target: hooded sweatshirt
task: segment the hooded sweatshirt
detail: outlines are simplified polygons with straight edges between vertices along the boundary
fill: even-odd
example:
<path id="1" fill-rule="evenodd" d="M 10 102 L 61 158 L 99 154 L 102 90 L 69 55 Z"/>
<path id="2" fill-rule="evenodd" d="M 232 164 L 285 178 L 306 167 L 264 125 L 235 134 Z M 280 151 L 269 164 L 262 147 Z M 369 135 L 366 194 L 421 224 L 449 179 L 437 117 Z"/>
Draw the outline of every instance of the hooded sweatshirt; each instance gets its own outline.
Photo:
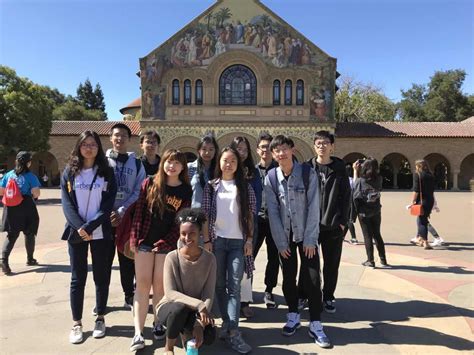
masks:
<path id="1" fill-rule="evenodd" d="M 117 211 L 120 215 L 122 217 L 129 206 L 133 204 L 138 198 L 142 182 L 146 176 L 145 170 L 140 160 L 136 158 L 135 152 L 129 152 L 126 154 L 119 154 L 111 149 L 107 149 L 106 155 L 110 165 L 114 171 L 115 177 L 117 184 L 117 193 L 113 209 Z M 137 167 L 139 168 L 137 173 Z"/>

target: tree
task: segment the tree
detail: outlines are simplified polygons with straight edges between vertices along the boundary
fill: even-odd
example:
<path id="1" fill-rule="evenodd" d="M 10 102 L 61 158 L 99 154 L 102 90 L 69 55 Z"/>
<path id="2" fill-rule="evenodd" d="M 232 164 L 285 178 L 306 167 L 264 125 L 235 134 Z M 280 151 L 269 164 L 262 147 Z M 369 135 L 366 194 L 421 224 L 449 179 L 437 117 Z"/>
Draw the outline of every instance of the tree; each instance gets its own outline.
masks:
<path id="1" fill-rule="evenodd" d="M 103 112 L 100 110 L 90 109 L 86 109 L 84 106 L 77 102 L 71 101 L 67 101 L 62 105 L 58 106 L 54 109 L 52 114 L 53 120 L 78 121 L 103 121 Z"/>
<path id="2" fill-rule="evenodd" d="M 76 100 L 88 110 L 99 110 L 103 112 L 103 116 L 102 120 L 106 120 L 107 116 L 105 112 L 105 106 L 103 93 L 101 89 L 100 84 L 96 84 L 95 89 L 93 89 L 91 82 L 87 78 L 84 84 L 80 83 L 77 89 L 77 93 Z"/>
<path id="3" fill-rule="evenodd" d="M 227 8 L 221 8 L 214 16 L 214 18 L 216 22 L 216 27 L 223 27 L 226 20 L 231 18 L 232 16 L 232 14 L 229 8 L 225 7 Z"/>
<path id="4" fill-rule="evenodd" d="M 336 121 L 341 122 L 363 122 L 386 121 L 391 121 L 395 118 L 397 106 L 388 98 L 384 95 L 381 89 L 369 84 L 365 84 L 358 82 L 353 78 L 349 77 L 345 77 L 341 79 L 339 91 L 335 95 L 335 112 Z"/>
<path id="5" fill-rule="evenodd" d="M 421 85 L 413 84 L 411 89 L 402 92 L 402 99 L 399 106 L 401 119 L 405 121 L 429 121 L 442 122 L 440 121 L 454 122 L 461 121 L 473 115 L 474 111 L 473 99 L 462 92 L 462 86 L 466 77 L 466 71 L 459 69 L 454 70 L 438 71 L 430 78 L 430 82 L 426 85 Z"/>
<path id="6" fill-rule="evenodd" d="M 0 157 L 4 159 L 8 154 L 16 152 L 20 150 L 43 151 L 48 149 L 48 142 L 52 124 L 52 112 L 54 104 L 53 100 L 48 97 L 49 93 L 45 87 L 36 84 L 25 78 L 18 77 L 14 70 L 5 66 L 0 66 Z"/>

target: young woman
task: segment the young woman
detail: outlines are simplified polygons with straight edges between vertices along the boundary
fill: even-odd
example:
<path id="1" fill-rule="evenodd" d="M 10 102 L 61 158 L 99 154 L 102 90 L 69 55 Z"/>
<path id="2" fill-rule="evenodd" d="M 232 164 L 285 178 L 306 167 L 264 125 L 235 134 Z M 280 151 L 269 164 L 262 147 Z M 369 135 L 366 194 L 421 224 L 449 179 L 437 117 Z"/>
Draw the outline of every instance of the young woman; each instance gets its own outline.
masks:
<path id="1" fill-rule="evenodd" d="M 14 179 L 23 197 L 23 199 L 19 205 L 13 206 L 4 206 L 3 212 L 2 225 L 0 231 L 7 232 L 6 240 L 4 241 L 2 251 L 2 270 L 5 275 L 11 275 L 11 270 L 9 264 L 9 256 L 21 231 L 23 231 L 25 238 L 25 245 L 27 253 L 27 265 L 38 265 L 37 260 L 33 258 L 35 247 L 35 240 L 39 225 L 39 215 L 34 200 L 40 196 L 40 182 L 36 175 L 30 172 L 31 160 L 31 154 L 25 151 L 21 151 L 16 155 L 15 168 L 4 175 L 0 183 L 0 196 L 3 196 L 9 180 Z"/>
<path id="2" fill-rule="evenodd" d="M 424 249 L 433 249 L 428 242 L 428 227 L 430 215 L 435 203 L 434 193 L 435 187 L 435 179 L 426 160 L 417 160 L 415 163 L 415 172 L 413 180 L 413 191 L 412 204 L 421 204 L 423 209 L 423 215 L 417 217 L 417 225 L 418 229 L 417 236 L 417 245 L 424 247 Z"/>
<path id="3" fill-rule="evenodd" d="M 192 189 L 189 183 L 186 161 L 186 155 L 178 150 L 170 149 L 164 153 L 157 173 L 154 177 L 144 180 L 137 202 L 130 235 L 130 248 L 135 251 L 135 261 L 136 287 L 134 299 L 134 318 L 135 334 L 129 350 L 134 351 L 144 348 L 145 344 L 143 336 L 143 330 L 149 306 L 149 296 L 151 287 L 153 287 L 153 305 L 154 309 L 163 295 L 163 269 L 166 255 L 177 248 L 179 233 L 178 227 L 175 221 L 176 213 L 182 209 L 191 206 Z M 155 317 L 153 328 L 153 334 L 156 339 L 165 339 L 165 330 Z"/>
<path id="4" fill-rule="evenodd" d="M 64 171 L 61 181 L 61 194 L 63 211 L 66 218 L 66 226 L 62 238 L 68 241 L 68 250 L 70 258 L 71 270 L 70 301 L 73 320 L 73 326 L 69 336 L 70 343 L 77 344 L 83 341 L 82 320 L 84 293 L 88 270 L 88 256 L 89 248 L 92 258 L 93 277 L 96 288 L 96 306 L 97 316 L 93 333 L 93 338 L 100 338 L 105 336 L 106 327 L 104 317 L 109 289 L 107 267 L 107 247 L 112 229 L 110 220 L 117 189 L 113 169 L 109 167 L 107 159 L 103 151 L 100 139 L 97 133 L 92 131 L 84 131 L 79 137 L 73 150 L 70 155 L 68 164 Z"/>
<path id="5" fill-rule="evenodd" d="M 203 228 L 204 245 L 207 250 L 214 251 L 217 262 L 216 296 L 223 322 L 222 326 L 221 337 L 226 338 L 233 349 L 240 353 L 247 353 L 251 351 L 251 347 L 244 341 L 238 329 L 240 306 L 240 284 L 245 270 L 250 278 L 254 268 L 252 252 L 253 248 L 253 217 L 256 211 L 256 199 L 252 188 L 245 178 L 239 153 L 233 147 L 226 147 L 222 150 L 216 173 L 216 178 L 205 185 L 202 208 L 208 219 Z"/>
<path id="6" fill-rule="evenodd" d="M 384 266 L 388 266 L 386 256 L 384 242 L 380 233 L 381 219 L 381 207 L 380 200 L 382 185 L 382 178 L 378 172 L 378 163 L 376 159 L 368 158 L 362 164 L 358 160 L 354 164 L 354 183 L 353 198 L 355 209 L 358 215 L 364 238 L 367 257 L 367 261 L 361 264 L 365 266 L 375 267 L 373 247 L 374 240 L 380 259 L 380 263 Z"/>
<path id="7" fill-rule="evenodd" d="M 211 336 L 214 321 L 210 313 L 215 292 L 216 274 L 216 260 L 213 254 L 200 247 L 201 230 L 206 217 L 199 209 L 184 209 L 178 214 L 177 221 L 179 228 L 179 236 L 182 247 L 166 256 L 164 267 L 164 295 L 156 309 L 158 317 L 167 327 L 166 336 L 165 355 L 172 355 L 179 334 L 183 333 L 184 343 L 191 338 L 195 338 L 198 349 L 204 342 L 207 346 L 215 340 Z"/>
<path id="8" fill-rule="evenodd" d="M 203 190 L 208 181 L 213 179 L 217 162 L 218 145 L 216 139 L 211 135 L 205 135 L 200 140 L 197 146 L 198 157 L 194 162 L 188 163 L 188 172 L 193 192 L 192 205 L 193 208 L 197 208 L 201 207 Z"/>
<path id="9" fill-rule="evenodd" d="M 237 136 L 232 141 L 231 146 L 238 151 L 242 164 L 245 177 L 253 189 L 256 197 L 256 212 L 254 215 L 252 220 L 257 221 L 257 214 L 260 210 L 262 198 L 262 185 L 258 169 L 255 165 L 250 150 L 250 144 L 247 138 L 241 136 Z M 241 288 L 241 315 L 246 318 L 251 318 L 254 314 L 253 310 L 249 306 L 252 301 L 253 303 L 252 286 L 252 281 L 245 272 L 243 278 Z M 258 224 L 254 222 L 254 231 L 253 235 L 258 236 Z"/>

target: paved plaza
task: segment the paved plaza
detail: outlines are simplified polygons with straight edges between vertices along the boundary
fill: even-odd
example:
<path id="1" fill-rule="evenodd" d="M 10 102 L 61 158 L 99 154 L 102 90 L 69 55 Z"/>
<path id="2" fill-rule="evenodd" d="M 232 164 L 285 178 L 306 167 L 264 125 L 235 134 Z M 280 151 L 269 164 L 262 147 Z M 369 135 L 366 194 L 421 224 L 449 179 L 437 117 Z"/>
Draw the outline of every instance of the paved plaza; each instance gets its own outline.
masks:
<path id="1" fill-rule="evenodd" d="M 410 245 L 408 241 L 416 232 L 415 219 L 403 208 L 411 199 L 411 192 L 384 192 L 382 198 L 382 234 L 387 246 L 387 258 L 392 267 L 388 269 L 366 268 L 359 264 L 366 259 L 364 245 L 344 244 L 337 293 L 337 314 L 322 314 L 326 332 L 335 346 L 331 349 L 321 349 L 307 336 L 308 314 L 306 310 L 302 314 L 303 325 L 293 337 L 283 337 L 280 331 L 285 319 L 286 309 L 281 289 L 281 274 L 275 293 L 280 306 L 277 310 L 267 310 L 262 303 L 265 254 L 264 246 L 258 257 L 254 284 L 255 316 L 252 320 L 242 320 L 240 325 L 245 338 L 253 348 L 252 354 L 413 354 L 417 353 L 444 354 L 474 351 L 474 262 L 473 193 L 464 192 L 436 192 L 441 212 L 432 214 L 432 223 L 446 242 L 446 246 L 428 250 Z M 95 301 L 92 273 L 88 276 L 83 320 L 85 340 L 81 345 L 69 345 L 68 336 L 72 321 L 69 303 L 70 271 L 66 243 L 59 240 L 64 225 L 59 189 L 43 190 L 39 208 L 41 221 L 35 256 L 41 264 L 36 267 L 25 267 L 26 255 L 21 236 L 10 258 L 13 276 L 0 276 L 0 354 L 64 354 L 68 353 L 87 354 L 127 354 L 133 333 L 132 312 L 124 310 L 117 261 L 114 268 L 109 301 L 109 312 L 106 317 L 107 336 L 102 339 L 91 338 L 94 321 L 91 312 Z M 151 313 L 147 319 L 145 334 L 147 347 L 140 354 L 162 353 L 164 342 L 152 341 L 151 328 L 152 318 Z M 202 349 L 203 354 L 232 354 L 225 344 L 217 340 L 212 347 Z M 356 228 L 358 239 L 363 240 L 358 223 Z M 181 348 L 175 354 L 185 354 Z"/>

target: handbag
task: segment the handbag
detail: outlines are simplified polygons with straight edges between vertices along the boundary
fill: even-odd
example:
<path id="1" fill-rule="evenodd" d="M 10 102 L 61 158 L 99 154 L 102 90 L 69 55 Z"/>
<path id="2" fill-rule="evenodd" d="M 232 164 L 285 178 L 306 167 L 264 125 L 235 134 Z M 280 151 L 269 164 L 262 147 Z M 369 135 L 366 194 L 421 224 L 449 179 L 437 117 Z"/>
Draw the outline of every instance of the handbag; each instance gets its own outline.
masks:
<path id="1" fill-rule="evenodd" d="M 420 202 L 421 203 L 412 205 L 410 209 L 410 214 L 416 216 L 422 216 L 424 213 L 422 203 L 422 192 L 421 179 L 421 175 L 418 173 L 417 173 L 419 177 L 419 182 L 420 198 Z"/>

